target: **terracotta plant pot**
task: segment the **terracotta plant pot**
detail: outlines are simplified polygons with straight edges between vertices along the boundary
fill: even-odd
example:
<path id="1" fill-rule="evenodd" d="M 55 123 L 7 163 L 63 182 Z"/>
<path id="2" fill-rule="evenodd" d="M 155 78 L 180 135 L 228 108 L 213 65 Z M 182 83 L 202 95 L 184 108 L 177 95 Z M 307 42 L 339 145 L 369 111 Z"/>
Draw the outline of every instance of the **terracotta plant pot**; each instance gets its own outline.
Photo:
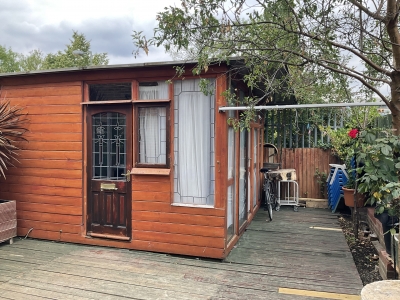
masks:
<path id="1" fill-rule="evenodd" d="M 354 189 L 350 189 L 343 187 L 342 188 L 344 197 L 345 205 L 349 207 L 354 207 Z M 357 207 L 363 207 L 365 204 L 365 195 L 363 194 L 358 193 L 356 194 L 357 202 Z"/>

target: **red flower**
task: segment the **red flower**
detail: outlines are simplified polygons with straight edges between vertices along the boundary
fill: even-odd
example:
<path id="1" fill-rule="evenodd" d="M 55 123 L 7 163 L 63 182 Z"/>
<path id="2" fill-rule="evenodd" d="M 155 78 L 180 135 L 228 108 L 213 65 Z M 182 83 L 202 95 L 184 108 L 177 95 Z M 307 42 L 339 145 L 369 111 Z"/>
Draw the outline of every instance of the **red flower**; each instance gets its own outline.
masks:
<path id="1" fill-rule="evenodd" d="M 352 139 L 355 139 L 357 136 L 359 132 L 358 129 L 353 129 L 349 131 L 348 134 Z"/>

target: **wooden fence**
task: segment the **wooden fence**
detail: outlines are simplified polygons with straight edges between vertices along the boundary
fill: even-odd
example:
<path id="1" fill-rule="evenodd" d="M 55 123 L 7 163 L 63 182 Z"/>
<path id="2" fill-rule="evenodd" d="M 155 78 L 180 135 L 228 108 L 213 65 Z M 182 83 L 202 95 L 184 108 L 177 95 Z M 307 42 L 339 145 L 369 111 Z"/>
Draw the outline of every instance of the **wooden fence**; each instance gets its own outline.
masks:
<path id="1" fill-rule="evenodd" d="M 327 199 L 325 184 L 326 179 L 330 172 L 330 168 L 329 164 L 337 164 L 339 163 L 338 159 L 331 154 L 330 150 L 325 150 L 318 148 L 295 148 L 293 149 L 286 148 L 278 150 L 280 151 L 279 155 L 274 158 L 275 162 L 281 162 L 281 168 L 292 168 L 296 170 L 297 180 L 299 187 L 299 197 L 302 198 Z M 264 157 L 268 157 L 265 154 Z"/>

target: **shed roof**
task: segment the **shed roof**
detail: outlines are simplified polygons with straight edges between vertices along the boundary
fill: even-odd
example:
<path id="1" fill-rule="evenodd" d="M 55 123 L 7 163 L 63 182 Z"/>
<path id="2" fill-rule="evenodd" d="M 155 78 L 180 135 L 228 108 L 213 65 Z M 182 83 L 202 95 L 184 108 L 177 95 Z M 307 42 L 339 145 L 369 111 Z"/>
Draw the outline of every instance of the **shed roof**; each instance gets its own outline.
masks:
<path id="1" fill-rule="evenodd" d="M 105 65 L 95 66 L 76 67 L 56 69 L 39 70 L 7 73 L 0 73 L 0 77 L 22 76 L 38 74 L 64 73 L 70 72 L 74 72 L 84 70 L 92 70 L 115 69 L 134 68 L 147 67 L 166 66 L 184 64 L 193 64 L 197 61 L 164 61 L 162 62 L 150 62 L 130 64 Z"/>

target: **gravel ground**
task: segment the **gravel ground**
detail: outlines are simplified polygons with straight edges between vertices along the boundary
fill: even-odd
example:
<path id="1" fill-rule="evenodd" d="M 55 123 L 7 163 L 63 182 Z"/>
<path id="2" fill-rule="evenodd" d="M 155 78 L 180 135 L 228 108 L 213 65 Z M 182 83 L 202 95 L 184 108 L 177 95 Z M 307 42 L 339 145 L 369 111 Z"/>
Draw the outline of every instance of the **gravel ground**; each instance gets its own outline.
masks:
<path id="1" fill-rule="evenodd" d="M 350 215 L 340 214 L 339 221 L 351 252 L 352 252 L 353 258 L 362 281 L 363 285 L 373 282 L 378 281 L 382 279 L 378 271 L 378 254 L 375 248 L 370 240 L 368 234 L 366 237 L 363 231 L 365 229 L 360 226 L 358 235 L 359 239 L 355 239 L 352 219 Z"/>

